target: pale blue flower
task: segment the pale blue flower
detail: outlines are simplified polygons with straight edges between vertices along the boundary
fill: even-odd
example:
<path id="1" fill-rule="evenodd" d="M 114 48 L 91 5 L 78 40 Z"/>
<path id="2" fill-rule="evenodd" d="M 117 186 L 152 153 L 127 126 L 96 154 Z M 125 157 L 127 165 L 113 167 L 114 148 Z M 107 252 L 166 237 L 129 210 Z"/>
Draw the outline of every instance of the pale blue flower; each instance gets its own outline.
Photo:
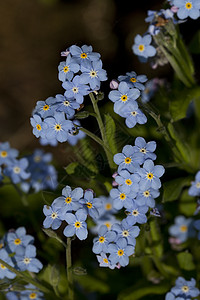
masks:
<path id="1" fill-rule="evenodd" d="M 75 98 L 70 99 L 60 94 L 57 94 L 56 97 L 56 101 L 54 107 L 55 105 L 55 110 L 59 112 L 64 112 L 66 115 L 67 119 L 71 119 L 75 114 L 75 110 L 79 108 L 80 108 L 80 104 L 77 103 L 74 99 Z"/>
<path id="2" fill-rule="evenodd" d="M 133 226 L 127 223 L 126 219 L 123 219 L 121 223 L 122 224 L 113 224 L 112 229 L 114 231 L 117 233 L 117 239 L 121 238 L 125 238 L 126 239 L 128 244 L 134 246 L 135 246 L 136 242 L 136 240 L 135 238 L 139 235 L 140 231 L 139 227 L 137 226 Z"/>
<path id="3" fill-rule="evenodd" d="M 125 187 L 125 191 L 128 192 L 133 191 L 137 191 L 138 193 L 139 188 L 139 184 L 138 184 L 140 180 L 140 176 L 137 174 L 132 174 L 130 173 L 126 170 L 121 170 L 119 176 L 118 174 L 115 178 L 115 180 L 121 187 L 122 185 L 124 189 Z"/>
<path id="4" fill-rule="evenodd" d="M 147 159 L 155 160 L 156 158 L 156 154 L 152 152 L 154 152 L 156 148 L 156 142 L 154 141 L 146 142 L 144 138 L 140 137 L 137 137 L 135 140 L 135 146 L 133 146 L 133 150 L 137 153 L 141 153 L 140 154 L 143 158 L 143 162 Z"/>
<path id="5" fill-rule="evenodd" d="M 24 251 L 27 245 L 33 243 L 34 239 L 31 235 L 27 235 L 26 233 L 26 229 L 24 227 L 20 227 L 13 232 L 8 232 L 6 236 L 7 246 L 11 252 L 25 253 L 24 252 Z"/>
<path id="6" fill-rule="evenodd" d="M 147 219 L 146 214 L 148 210 L 148 207 L 144 205 L 143 206 L 139 206 L 135 203 L 133 202 L 132 206 L 130 208 L 126 210 L 128 214 L 126 218 L 127 223 L 130 225 L 134 225 L 136 223 L 143 224 L 147 222 Z"/>
<path id="7" fill-rule="evenodd" d="M 173 5 L 174 5 L 179 8 L 177 12 L 177 15 L 179 19 L 184 19 L 188 17 L 192 18 L 193 19 L 197 19 L 200 15 L 200 1 L 198 0 L 188 0 L 190 1 L 184 0 L 174 0 Z"/>
<path id="8" fill-rule="evenodd" d="M 147 76 L 145 75 L 138 75 L 133 71 L 131 72 L 127 72 L 125 76 L 122 75 L 118 76 L 118 80 L 121 82 L 122 81 L 126 82 L 130 88 L 136 88 L 140 90 L 141 91 L 145 89 L 145 85 L 144 87 L 143 82 L 144 84 L 147 80 Z"/>
<path id="9" fill-rule="evenodd" d="M 90 91 L 88 85 L 84 84 L 80 81 L 80 77 L 81 76 L 77 75 L 73 78 L 72 82 L 67 82 L 67 81 L 62 84 L 63 88 L 66 90 L 64 94 L 66 97 L 67 98 L 74 98 L 78 104 L 82 104 L 84 100 L 84 97 L 82 96 L 88 95 Z"/>
<path id="10" fill-rule="evenodd" d="M 127 145 L 123 147 L 122 152 L 123 153 L 118 153 L 114 155 L 113 159 L 116 164 L 119 165 L 118 170 L 119 176 L 122 169 L 125 169 L 132 173 L 137 172 L 135 171 L 139 169 L 139 164 L 142 164 L 141 156 L 136 153 L 134 153 L 133 146 L 129 145 Z"/>
<path id="11" fill-rule="evenodd" d="M 133 46 L 132 45 L 132 49 L 135 54 L 144 58 L 152 57 L 156 55 L 156 48 L 151 45 L 152 39 L 151 35 L 147 34 L 142 37 L 142 36 L 138 34 L 135 38 L 134 41 L 135 42 Z"/>
<path id="12" fill-rule="evenodd" d="M 13 148 L 10 148 L 10 146 L 9 142 L 3 142 L 5 143 L 0 143 L 0 165 L 9 165 L 18 155 L 19 151 Z"/>
<path id="13" fill-rule="evenodd" d="M 16 274 L 12 272 L 6 267 L 4 265 L 0 263 L 0 279 L 4 279 L 5 277 L 9 279 L 12 279 L 16 277 Z M 8 264 L 13 267 L 14 267 L 14 265 L 10 257 L 9 256 L 9 255 L 5 249 L 1 249 L 0 252 L 0 259 L 1 259 Z"/>
<path id="14" fill-rule="evenodd" d="M 100 54 L 95 52 L 93 52 L 92 46 L 83 45 L 82 47 L 79 47 L 75 45 L 73 45 L 69 48 L 70 54 L 71 54 L 73 58 L 75 58 L 78 63 L 82 65 L 83 62 L 86 61 L 96 61 L 100 59 Z"/>
<path id="15" fill-rule="evenodd" d="M 190 236 L 193 234 L 191 225 L 193 220 L 192 218 L 186 218 L 183 216 L 177 216 L 175 219 L 175 224 L 169 227 L 169 234 L 174 237 L 175 237 L 182 242 L 185 242 L 188 238 Z"/>
<path id="16" fill-rule="evenodd" d="M 193 278 L 192 277 L 190 281 L 186 281 L 183 277 L 178 277 L 175 284 L 177 284 L 171 290 L 171 292 L 175 294 L 175 296 L 181 296 L 186 298 L 189 297 L 195 297 L 199 296 L 200 292 L 198 288 L 195 287 L 196 283 L 196 280 Z"/>
<path id="17" fill-rule="evenodd" d="M 97 255 L 97 259 L 99 263 L 99 266 L 102 267 L 107 267 L 111 269 L 114 269 L 116 266 L 116 264 L 111 264 L 110 260 L 109 259 L 105 253 L 101 252 L 101 254 L 99 255 Z"/>
<path id="18" fill-rule="evenodd" d="M 10 177 L 13 183 L 16 184 L 21 182 L 29 178 L 31 174 L 28 171 L 27 173 L 28 162 L 27 158 L 22 158 L 18 160 L 16 160 L 16 159 L 12 161 L 12 164 L 11 164 L 4 169 L 4 171 L 3 171 L 6 176 Z"/>
<path id="19" fill-rule="evenodd" d="M 57 207 L 53 202 L 51 206 L 45 205 L 44 204 L 43 211 L 43 212 L 46 217 L 43 223 L 44 228 L 50 228 L 50 227 L 55 230 L 59 228 L 62 222 L 61 216 L 60 207 Z"/>
<path id="20" fill-rule="evenodd" d="M 16 263 L 20 271 L 22 271 L 29 270 L 27 271 L 38 273 L 43 267 L 42 263 L 36 258 L 36 247 L 32 245 L 28 245 L 25 250 L 25 251 L 24 255 L 17 255 L 16 253 L 15 257 Z"/>
<path id="21" fill-rule="evenodd" d="M 132 206 L 133 200 L 137 195 L 137 194 L 139 187 L 137 189 L 133 190 L 129 190 L 128 192 L 125 186 L 120 186 L 117 188 L 111 189 L 110 194 L 110 195 L 113 199 L 113 204 L 114 208 L 118 209 L 119 210 L 124 207 L 127 208 L 133 207 Z"/>
<path id="22" fill-rule="evenodd" d="M 134 252 L 134 246 L 130 245 L 128 245 L 127 240 L 124 238 L 119 238 L 115 244 L 109 244 L 108 249 L 108 253 L 110 253 L 110 254 L 109 258 L 112 264 L 120 263 L 119 264 L 124 267 L 128 265 L 129 261 L 129 256 L 133 254 Z"/>
<path id="23" fill-rule="evenodd" d="M 87 215 L 83 209 L 79 209 L 75 214 L 75 215 L 71 213 L 67 213 L 65 216 L 65 220 L 69 225 L 66 226 L 63 233 L 67 237 L 71 237 L 75 235 L 81 240 L 85 240 L 86 239 L 88 235 L 87 224 L 85 221 L 87 217 Z"/>
<path id="24" fill-rule="evenodd" d="M 80 66 L 74 59 L 73 60 L 69 54 L 66 59 L 66 61 L 61 62 L 58 67 L 59 74 L 58 76 L 59 80 L 63 82 L 72 80 L 73 77 L 75 73 L 76 73 L 80 70 Z"/>
<path id="25" fill-rule="evenodd" d="M 96 254 L 100 254 L 102 252 L 107 253 L 108 251 L 108 245 L 109 243 L 114 241 L 116 237 L 116 233 L 114 231 L 110 230 L 108 230 L 107 226 L 103 225 L 99 228 L 99 236 L 93 240 L 93 246 L 92 251 Z"/>
<path id="26" fill-rule="evenodd" d="M 56 103 L 56 98 L 52 97 L 48 97 L 45 101 L 37 101 L 36 106 L 33 112 L 33 114 L 38 114 L 43 118 L 45 118 L 49 116 L 53 116 L 55 112 L 54 104 Z"/>
<path id="27" fill-rule="evenodd" d="M 127 119 L 125 121 L 127 127 L 129 128 L 133 128 L 137 123 L 140 124 L 144 124 L 147 122 L 147 118 L 143 112 L 138 108 L 138 105 L 136 101 L 132 101 L 127 103 L 120 109 L 121 110 L 117 113 L 121 116 Z"/>
<path id="28" fill-rule="evenodd" d="M 191 182 L 191 186 L 188 191 L 188 194 L 191 196 L 200 196 L 200 171 L 198 171 L 195 177 L 195 181 L 193 181 Z"/>

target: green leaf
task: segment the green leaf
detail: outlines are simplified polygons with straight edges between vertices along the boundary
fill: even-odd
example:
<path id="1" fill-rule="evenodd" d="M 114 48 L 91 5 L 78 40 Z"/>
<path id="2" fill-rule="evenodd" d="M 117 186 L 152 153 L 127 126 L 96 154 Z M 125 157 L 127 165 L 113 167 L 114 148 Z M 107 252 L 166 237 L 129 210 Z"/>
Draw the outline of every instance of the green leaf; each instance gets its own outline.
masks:
<path id="1" fill-rule="evenodd" d="M 58 266 L 57 265 L 53 265 L 52 267 L 51 265 L 50 276 L 50 282 L 52 286 L 56 287 L 58 284 L 60 280 L 60 271 Z"/>
<path id="2" fill-rule="evenodd" d="M 187 252 L 182 252 L 178 254 L 177 253 L 177 257 L 180 268 L 187 271 L 190 271 L 195 269 L 195 266 L 193 262 L 193 258 L 192 254 L 191 254 Z"/>
<path id="3" fill-rule="evenodd" d="M 74 276 L 81 286 L 82 286 L 88 291 L 94 292 L 108 293 L 109 289 L 109 285 L 105 283 L 101 280 L 92 276 L 88 275 L 82 276 L 75 276 L 74 274 Z"/>
<path id="4" fill-rule="evenodd" d="M 192 196 L 188 195 L 188 190 L 184 190 L 182 194 L 180 199 L 179 206 L 180 212 L 186 216 L 190 217 L 191 216 L 193 215 L 196 209 L 196 201 L 195 197 L 190 197 Z"/>
<path id="5" fill-rule="evenodd" d="M 169 181 L 163 184 L 164 191 L 163 196 L 163 202 L 166 202 L 173 201 L 178 199 L 182 191 L 185 186 L 189 186 L 191 182 L 192 178 L 190 177 L 182 177 L 184 178 L 180 178 Z"/>
<path id="6" fill-rule="evenodd" d="M 124 292 L 123 292 L 119 295 L 118 300 L 137 300 L 147 295 L 162 295 L 166 293 L 170 288 L 171 287 L 167 284 L 152 285 L 154 284 L 148 285 L 147 284 L 147 282 L 145 287 L 145 282 L 141 283 L 141 288 L 137 288 L 133 287 Z M 163 300 L 163 297 L 162 298 Z"/>
<path id="7" fill-rule="evenodd" d="M 84 119 L 88 117 L 89 117 L 90 113 L 87 111 L 80 111 L 82 112 L 77 112 L 79 113 L 75 114 L 74 118 L 75 116 L 75 119 Z"/>
<path id="8" fill-rule="evenodd" d="M 105 133 L 110 149 L 113 154 L 113 155 L 117 153 L 118 152 L 116 143 L 115 138 L 116 130 L 116 126 L 114 121 L 112 117 L 108 114 L 104 114 L 105 122 Z"/>
<path id="9" fill-rule="evenodd" d="M 66 168 L 65 166 L 65 170 L 69 176 L 70 175 L 71 175 L 75 173 L 75 171 L 76 167 L 80 164 L 77 162 L 74 162 L 70 163 Z"/>
<path id="10" fill-rule="evenodd" d="M 200 29 L 199 32 L 198 30 L 192 39 L 189 45 L 189 49 L 191 53 L 198 54 L 200 53 Z"/>

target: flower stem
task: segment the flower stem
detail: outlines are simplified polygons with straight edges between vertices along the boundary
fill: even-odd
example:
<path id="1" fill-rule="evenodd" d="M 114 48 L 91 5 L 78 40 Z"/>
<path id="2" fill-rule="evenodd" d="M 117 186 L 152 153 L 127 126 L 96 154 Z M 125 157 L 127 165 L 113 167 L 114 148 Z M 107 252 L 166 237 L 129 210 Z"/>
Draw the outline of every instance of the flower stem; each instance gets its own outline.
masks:
<path id="1" fill-rule="evenodd" d="M 97 102 L 98 102 L 95 98 L 93 94 L 94 93 L 90 93 L 89 95 L 93 106 L 94 111 L 96 115 L 96 119 L 100 130 L 104 146 L 103 147 L 107 157 L 109 165 L 111 170 L 113 170 L 115 169 L 115 165 L 113 161 L 113 154 L 110 149 L 108 145 L 107 137 L 106 137 L 104 125 L 102 120 L 100 112 L 98 106 Z"/>
<path id="2" fill-rule="evenodd" d="M 109 149 L 109 147 L 108 149 L 106 145 L 105 146 L 102 140 L 94 134 L 85 128 L 81 127 L 79 129 L 85 133 L 87 134 L 85 135 L 87 135 L 99 144 L 104 148 L 106 148 L 108 151 Z"/>
<path id="3" fill-rule="evenodd" d="M 32 284 L 38 288 L 40 290 L 46 293 L 49 293 L 50 291 L 49 289 L 45 287 L 37 281 L 34 279 L 25 275 L 25 274 L 17 270 L 5 262 L 1 259 L 0 258 L 0 263 L 3 265 L 12 272 L 16 274 L 17 276 L 21 278 L 25 281 Z"/>
<path id="4" fill-rule="evenodd" d="M 67 242 L 66 255 L 66 268 L 67 272 L 68 286 L 68 298 L 69 300 L 73 300 L 74 298 L 73 281 L 72 267 L 71 250 L 71 238 L 67 238 Z"/>

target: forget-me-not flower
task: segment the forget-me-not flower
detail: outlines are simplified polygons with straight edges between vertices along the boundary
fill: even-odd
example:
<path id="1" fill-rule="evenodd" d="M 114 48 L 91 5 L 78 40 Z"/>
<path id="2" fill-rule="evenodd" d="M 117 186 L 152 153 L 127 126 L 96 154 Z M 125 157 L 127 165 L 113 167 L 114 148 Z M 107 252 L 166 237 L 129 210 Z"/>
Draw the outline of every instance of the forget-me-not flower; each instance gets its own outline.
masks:
<path id="1" fill-rule="evenodd" d="M 118 76 L 118 80 L 121 82 L 122 81 L 126 82 L 130 88 L 136 88 L 140 90 L 141 91 L 145 89 L 144 83 L 147 81 L 147 76 L 145 75 L 138 75 L 133 71 L 131 72 L 127 72 L 126 75 L 122 75 Z"/>
<path id="2" fill-rule="evenodd" d="M 80 66 L 69 54 L 66 59 L 66 61 L 61 62 L 58 67 L 59 74 L 58 76 L 59 80 L 63 82 L 72 80 L 73 77 L 75 73 L 76 73 L 80 70 Z"/>
<path id="3" fill-rule="evenodd" d="M 125 169 L 132 173 L 139 169 L 139 164 L 142 164 L 142 160 L 140 156 L 136 153 L 134 153 L 133 146 L 129 145 L 123 146 L 122 153 L 118 153 L 114 155 L 113 159 L 116 164 L 120 166 L 118 168 L 118 172 L 120 175 L 120 171 L 123 169 Z"/>
<path id="4" fill-rule="evenodd" d="M 48 98 L 44 101 L 37 101 L 36 106 L 33 112 L 34 114 L 38 114 L 43 118 L 45 118 L 49 116 L 53 116 L 55 112 L 54 104 L 56 103 L 56 99 L 54 97 L 50 97 Z"/>
<path id="5" fill-rule="evenodd" d="M 24 255 L 20 255 L 16 254 L 15 257 L 16 263 L 20 271 L 22 271 L 29 270 L 27 271 L 38 273 L 43 267 L 42 263 L 36 258 L 36 247 L 32 245 L 28 245 L 25 250 L 25 251 Z"/>
<path id="6" fill-rule="evenodd" d="M 73 58 L 75 58 L 77 62 L 78 62 L 81 66 L 84 61 L 96 61 L 100 59 L 100 54 L 95 52 L 93 52 L 93 50 L 92 46 L 83 45 L 82 47 L 79 47 L 75 45 L 73 45 L 69 48 L 70 54 L 71 54 Z"/>
<path id="7" fill-rule="evenodd" d="M 138 34 L 135 38 L 134 41 L 135 42 L 133 46 L 132 47 L 133 52 L 137 55 L 146 58 L 155 56 L 156 52 L 156 48 L 151 45 L 152 39 L 151 35 L 147 34 L 146 35 L 142 37 L 142 36 Z"/>
<path id="8" fill-rule="evenodd" d="M 16 277 L 16 274 L 11 271 L 1 263 L 0 264 L 0 279 L 4 279 L 5 277 L 9 279 L 12 279 Z M 0 259 L 1 259 L 8 264 L 13 267 L 14 267 L 14 266 L 13 262 L 9 256 L 9 255 L 5 249 L 1 249 L 0 252 Z"/>
<path id="9" fill-rule="evenodd" d="M 92 251 L 96 254 L 100 254 L 102 252 L 107 253 L 108 251 L 108 245 L 109 243 L 114 241 L 116 237 L 116 233 L 114 231 L 110 230 L 108 230 L 107 226 L 103 225 L 99 228 L 99 236 L 96 238 L 94 238 L 93 243 L 94 243 L 93 246 Z"/>
<path id="10" fill-rule="evenodd" d="M 51 206 L 44 205 L 43 210 L 43 212 L 46 217 L 43 223 L 44 228 L 50 228 L 50 227 L 55 230 L 59 228 L 62 222 L 61 220 L 61 216 L 60 207 L 57 207 L 53 202 Z"/>
<path id="11" fill-rule="evenodd" d="M 112 264 L 114 264 L 118 263 L 122 266 L 127 266 L 129 262 L 129 256 L 133 254 L 134 252 L 134 246 L 128 244 L 127 240 L 124 238 L 119 238 L 114 244 L 110 243 L 108 246 L 108 253 L 110 253 L 110 254 L 109 258 Z"/>
<path id="12" fill-rule="evenodd" d="M 171 292 L 175 294 L 175 296 L 181 296 L 186 298 L 187 300 L 187 296 L 190 300 L 190 297 L 196 297 L 200 294 L 199 289 L 195 287 L 196 283 L 196 280 L 193 278 L 192 277 L 190 281 L 186 281 L 183 277 L 178 277 L 175 284 L 177 284 L 171 290 Z"/>
<path id="13" fill-rule="evenodd" d="M 84 97 L 82 96 L 88 95 L 90 91 L 88 85 L 84 84 L 80 81 L 80 77 L 81 76 L 77 75 L 73 78 L 72 82 L 69 82 L 67 81 L 62 84 L 63 88 L 66 90 L 64 94 L 66 97 L 67 98 L 72 98 L 76 99 L 77 103 L 82 104 L 84 100 Z"/>
<path id="14" fill-rule="evenodd" d="M 133 128 L 137 123 L 140 124 L 144 124 L 147 122 L 147 118 L 143 112 L 138 108 L 138 105 L 136 101 L 132 101 L 127 103 L 120 109 L 119 114 L 119 115 L 125 118 L 126 118 L 125 123 L 128 128 Z"/>
<path id="15" fill-rule="evenodd" d="M 94 219 L 98 219 L 99 215 L 99 208 L 100 208 L 102 204 L 100 199 L 98 198 L 94 198 L 94 195 L 92 191 L 88 190 L 86 190 L 84 194 L 84 197 L 79 202 L 84 205 L 84 210 L 87 212 L 85 213 L 89 215 Z"/>
<path id="16" fill-rule="evenodd" d="M 31 235 L 27 235 L 26 233 L 26 229 L 23 227 L 19 227 L 19 228 L 14 231 L 16 232 L 8 232 L 6 236 L 7 245 L 9 249 L 12 252 L 17 252 L 15 251 L 19 252 L 17 253 L 24 252 L 24 250 L 28 244 L 33 243 L 34 239 Z"/>
<path id="17" fill-rule="evenodd" d="M 65 228 L 63 232 L 66 237 L 71 237 L 75 235 L 81 240 L 85 240 L 86 239 L 88 235 L 87 224 L 85 221 L 87 217 L 87 215 L 83 209 L 79 209 L 75 214 L 75 215 L 71 213 L 67 213 L 65 216 L 65 220 L 68 224 Z"/>
<path id="18" fill-rule="evenodd" d="M 119 174 L 115 177 L 115 180 L 121 187 L 122 185 L 126 192 L 134 191 L 138 192 L 139 188 L 139 184 L 138 184 L 140 180 L 140 176 L 137 174 L 132 174 L 127 171 L 122 169 Z"/>
<path id="19" fill-rule="evenodd" d="M 179 19 L 184 19 L 188 17 L 192 18 L 193 19 L 197 19 L 200 15 L 200 1 L 198 0 L 188 0 L 190 1 L 184 0 L 174 0 L 173 5 L 177 7 L 178 7 L 177 15 Z"/>
<path id="20" fill-rule="evenodd" d="M 190 196 L 200 196 L 200 171 L 198 171 L 195 177 L 195 182 L 194 180 L 191 184 L 191 187 L 189 188 L 188 193 Z"/>
<path id="21" fill-rule="evenodd" d="M 27 173 L 28 162 L 27 158 L 22 158 L 18 160 L 16 159 L 12 161 L 12 164 L 11 164 L 4 169 L 4 174 L 9 177 L 10 177 L 13 183 L 16 184 L 22 182 L 22 180 L 25 180 L 29 178 L 31 174 L 28 171 Z"/>
<path id="22" fill-rule="evenodd" d="M 125 186 L 120 186 L 117 188 L 111 189 L 110 194 L 110 195 L 113 199 L 113 204 L 114 208 L 118 209 L 119 210 L 124 207 L 127 208 L 133 207 L 132 206 L 133 200 L 137 195 L 138 190 L 129 190 L 128 192 Z"/>
<path id="23" fill-rule="evenodd" d="M 131 207 L 127 209 L 126 210 L 128 214 L 126 218 L 127 223 L 131 225 L 134 225 L 136 223 L 143 224 L 147 222 L 147 219 L 146 214 L 148 210 L 148 207 L 146 205 L 140 206 L 133 202 Z"/>
<path id="24" fill-rule="evenodd" d="M 54 107 L 55 105 L 55 110 L 59 112 L 64 112 L 66 114 L 67 118 L 67 119 L 71 119 L 74 115 L 75 114 L 75 110 L 79 108 L 81 106 L 73 99 L 75 98 L 67 98 L 64 96 L 60 94 L 57 94 L 56 97 L 56 101 Z"/>
<path id="25" fill-rule="evenodd" d="M 183 216 L 177 216 L 175 219 L 175 224 L 169 227 L 169 232 L 171 236 L 175 237 L 182 242 L 185 242 L 190 235 L 192 235 L 192 229 L 191 224 L 193 220 L 192 218 L 186 218 Z"/>
<path id="26" fill-rule="evenodd" d="M 139 153 L 143 158 L 143 162 L 147 159 L 155 160 L 156 158 L 156 154 L 152 152 L 154 152 L 156 148 L 156 143 L 155 141 L 151 141 L 146 143 L 145 139 L 141 137 L 137 137 L 135 140 L 135 146 L 133 146 L 133 148 L 134 152 Z"/>
<path id="27" fill-rule="evenodd" d="M 10 149 L 10 145 L 9 142 L 3 142 L 5 143 L 0 143 L 0 165 L 10 165 L 8 164 L 14 160 L 12 159 L 15 159 L 18 155 L 19 151 L 15 149 L 11 148 Z"/>
<path id="28" fill-rule="evenodd" d="M 125 238 L 126 239 L 128 244 L 134 246 L 135 246 L 136 242 L 136 239 L 135 239 L 139 234 L 140 230 L 138 226 L 133 226 L 127 223 L 126 219 L 123 219 L 121 223 L 122 224 L 113 224 L 111 229 L 117 233 L 117 239 L 121 238 Z"/>

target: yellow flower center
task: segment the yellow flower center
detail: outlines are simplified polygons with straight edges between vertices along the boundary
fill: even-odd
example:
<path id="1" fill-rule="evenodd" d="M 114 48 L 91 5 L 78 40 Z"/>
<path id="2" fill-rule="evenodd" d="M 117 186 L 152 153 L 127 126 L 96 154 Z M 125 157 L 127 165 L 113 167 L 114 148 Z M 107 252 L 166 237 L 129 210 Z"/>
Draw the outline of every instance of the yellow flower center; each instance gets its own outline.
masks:
<path id="1" fill-rule="evenodd" d="M 81 53 L 80 57 L 83 59 L 86 59 L 87 58 L 87 54 L 85 53 Z"/>
<path id="2" fill-rule="evenodd" d="M 182 232 L 186 232 L 188 229 L 189 228 L 185 225 L 181 225 L 183 226 L 180 226 L 180 231 Z"/>
<path id="3" fill-rule="evenodd" d="M 24 258 L 23 262 L 26 264 L 29 264 L 31 260 L 30 258 Z"/>
<path id="4" fill-rule="evenodd" d="M 73 93 L 77 94 L 78 92 L 78 87 L 73 87 L 72 89 Z"/>
<path id="5" fill-rule="evenodd" d="M 1 157 L 3 157 L 3 158 L 7 157 L 7 152 L 6 151 L 2 151 L 1 153 Z"/>
<path id="6" fill-rule="evenodd" d="M 122 95 L 121 98 L 122 102 L 126 102 L 128 100 L 128 96 L 126 95 Z"/>
<path id="7" fill-rule="evenodd" d="M 131 162 L 131 158 L 130 157 L 126 157 L 125 159 L 125 163 L 128 164 L 132 163 Z"/>
<path id="8" fill-rule="evenodd" d="M 13 170 L 15 174 L 19 174 L 21 170 L 20 168 L 16 166 L 16 167 L 13 168 Z"/>
<path id="9" fill-rule="evenodd" d="M 58 215 L 56 214 L 58 213 L 54 212 L 51 214 L 51 218 L 54 219 L 56 219 Z"/>
<path id="10" fill-rule="evenodd" d="M 41 161 L 41 156 L 37 155 L 39 156 L 35 156 L 34 159 L 34 161 L 37 163 Z"/>
<path id="11" fill-rule="evenodd" d="M 49 110 L 49 105 L 44 105 L 43 108 L 44 112 L 45 111 Z"/>
<path id="12" fill-rule="evenodd" d="M 150 196 L 150 192 L 147 190 L 143 192 L 143 196 L 145 197 L 149 197 Z"/>
<path id="13" fill-rule="evenodd" d="M 90 73 L 90 77 L 94 78 L 97 77 L 97 71 L 91 70 Z"/>
<path id="14" fill-rule="evenodd" d="M 86 204 L 89 209 L 93 208 L 92 207 L 92 203 L 88 202 Z"/>
<path id="15" fill-rule="evenodd" d="M 153 179 L 154 175 L 153 177 L 153 173 L 149 172 L 149 174 L 148 172 L 146 176 L 147 178 L 149 180 Z"/>
<path id="16" fill-rule="evenodd" d="M 189 291 L 189 287 L 185 285 L 186 286 L 182 286 L 181 290 L 185 293 L 187 293 Z"/>
<path id="17" fill-rule="evenodd" d="M 71 197 L 67 197 L 65 200 L 65 201 L 67 204 L 71 203 L 72 199 Z"/>
<path id="18" fill-rule="evenodd" d="M 140 52 L 143 52 L 145 48 L 143 44 L 140 44 L 138 47 L 138 48 Z"/>
<path id="19" fill-rule="evenodd" d="M 30 299 L 36 299 L 37 295 L 36 293 L 31 293 L 29 296 Z"/>
<path id="20" fill-rule="evenodd" d="M 4 245 L 3 243 L 0 243 L 0 249 L 2 249 Z"/>
<path id="21" fill-rule="evenodd" d="M 110 231 L 111 227 L 111 223 L 109 222 L 105 222 L 104 224 Z"/>
<path id="22" fill-rule="evenodd" d="M 141 148 L 140 151 L 140 152 L 145 153 L 147 152 L 145 148 Z"/>
<path id="23" fill-rule="evenodd" d="M 37 130 L 40 131 L 42 130 L 40 129 L 42 129 L 40 124 L 37 124 L 36 127 Z"/>
<path id="24" fill-rule="evenodd" d="M 200 188 L 200 182 L 197 182 L 196 185 L 197 188 Z"/>
<path id="25" fill-rule="evenodd" d="M 66 65 L 63 69 L 64 73 L 67 73 L 69 71 L 69 67 L 67 66 Z"/>
<path id="26" fill-rule="evenodd" d="M 123 193 L 120 194 L 120 199 L 123 200 L 125 200 L 126 199 L 126 195 Z"/>
<path id="27" fill-rule="evenodd" d="M 120 250 L 119 249 L 117 253 L 118 255 L 119 256 L 123 256 L 124 252 L 125 251 L 121 249 Z"/>
<path id="28" fill-rule="evenodd" d="M 64 100 L 64 106 L 69 106 L 70 104 L 70 102 L 66 100 L 65 102 Z"/>
<path id="29" fill-rule="evenodd" d="M 111 203 L 107 203 L 105 206 L 106 211 L 107 210 L 111 210 L 112 206 L 112 204 Z"/>
<path id="30" fill-rule="evenodd" d="M 138 113 L 135 111 L 133 111 L 132 110 L 131 115 L 136 116 Z"/>
<path id="31" fill-rule="evenodd" d="M 138 210 L 133 210 L 132 213 L 132 215 L 137 216 L 139 214 Z"/>
<path id="32" fill-rule="evenodd" d="M 14 244 L 17 245 L 21 244 L 21 240 L 18 238 L 14 240 Z"/>
<path id="33" fill-rule="evenodd" d="M 77 222 L 76 221 L 74 225 L 76 228 L 80 228 L 81 227 L 81 223 L 78 221 Z"/>
<path id="34" fill-rule="evenodd" d="M 129 234 L 128 230 L 124 230 L 122 233 L 123 236 L 125 237 L 129 236 Z"/>
<path id="35" fill-rule="evenodd" d="M 191 2 L 187 2 L 185 5 L 186 9 L 190 10 L 192 7 L 192 3 Z"/>
<path id="36" fill-rule="evenodd" d="M 0 264 L 1 269 L 6 269 L 6 267 L 2 264 Z"/>
<path id="37" fill-rule="evenodd" d="M 129 179 L 126 179 L 125 182 L 127 185 L 131 185 L 132 183 L 133 182 Z"/>
<path id="38" fill-rule="evenodd" d="M 131 79 L 130 77 L 130 81 L 134 83 L 137 81 L 136 78 L 132 77 Z"/>
<path id="39" fill-rule="evenodd" d="M 103 261 L 103 262 L 108 264 L 108 259 L 104 258 Z"/>
<path id="40" fill-rule="evenodd" d="M 62 129 L 60 124 L 56 124 L 54 127 L 55 131 L 60 131 Z"/>
<path id="41" fill-rule="evenodd" d="M 100 238 L 99 236 L 99 241 L 100 243 L 104 243 L 105 239 L 105 237 L 101 236 Z"/>

